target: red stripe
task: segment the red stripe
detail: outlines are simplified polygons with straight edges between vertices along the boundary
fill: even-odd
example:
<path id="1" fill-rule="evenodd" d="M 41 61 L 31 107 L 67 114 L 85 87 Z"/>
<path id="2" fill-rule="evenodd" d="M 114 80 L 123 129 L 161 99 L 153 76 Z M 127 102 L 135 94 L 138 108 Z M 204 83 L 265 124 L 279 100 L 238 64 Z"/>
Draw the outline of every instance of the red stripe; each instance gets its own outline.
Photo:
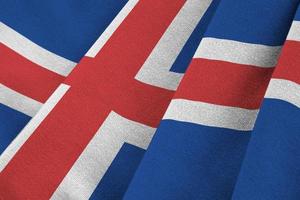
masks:
<path id="1" fill-rule="evenodd" d="M 173 92 L 141 83 L 135 80 L 134 77 L 162 35 L 185 2 L 181 0 L 154 0 L 150 1 L 141 0 L 114 34 L 95 59 L 84 58 L 67 79 L 66 83 L 72 86 L 67 93 L 10 162 L 0 175 L 0 196 L 6 199 L 48 199 L 95 133 L 108 114 L 112 110 L 130 119 L 142 122 L 152 126 L 157 126 L 172 96 Z"/>
<path id="2" fill-rule="evenodd" d="M 64 79 L 64 77 L 48 70 L 28 60 L 4 45 L 0 43 L 0 51 L 1 55 L 0 64 L 0 82 L 12 89 L 31 98 L 41 102 L 45 102 L 53 92 Z"/>
<path id="3" fill-rule="evenodd" d="M 273 74 L 272 78 L 286 79 L 289 80 L 293 81 L 299 84 L 300 84 L 300 69 L 299 71 L 300 63 L 300 42 L 294 41 L 286 41 L 283 48 L 279 61 L 279 62 Z"/>
<path id="4" fill-rule="evenodd" d="M 272 68 L 262 68 L 226 62 L 203 59 L 193 59 L 193 60 L 176 93 L 174 98 L 181 98 L 204 102 L 221 105 L 245 108 L 250 109 L 258 109 L 265 92 L 273 70 Z"/>

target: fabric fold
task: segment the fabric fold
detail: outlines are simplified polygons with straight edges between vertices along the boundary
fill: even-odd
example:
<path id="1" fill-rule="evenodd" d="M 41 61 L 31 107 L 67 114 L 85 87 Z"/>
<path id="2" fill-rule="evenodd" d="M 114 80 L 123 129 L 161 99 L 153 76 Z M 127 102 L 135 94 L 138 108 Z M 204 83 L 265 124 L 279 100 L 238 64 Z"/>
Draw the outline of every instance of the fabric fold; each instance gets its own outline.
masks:
<path id="1" fill-rule="evenodd" d="M 204 0 L 185 1 L 181 0 L 152 1 L 144 0 L 130 0 L 119 13 L 109 26 L 105 36 L 99 36 L 106 39 L 103 45 L 98 39 L 89 52 L 80 62 L 13 142 L 3 153 L 0 157 L 0 196 L 7 199 L 120 199 L 126 190 L 134 172 L 142 157 L 173 95 L 179 81 L 192 57 L 213 14 L 218 1 Z M 178 67 L 178 62 L 187 64 Z M 121 163 L 128 163 L 125 169 Z M 148 77 L 156 78 L 149 81 Z M 172 84 L 172 88 L 166 87 Z"/>
<path id="2" fill-rule="evenodd" d="M 299 24 L 300 18 L 300 9 L 298 9 L 283 48 L 280 58 L 267 89 L 257 120 L 255 124 L 239 176 L 232 199 L 254 200 L 259 199 L 284 199 L 295 200 L 300 198 L 300 169 L 299 165 L 300 155 L 299 151 L 300 137 L 300 73 L 299 69 L 300 59 L 300 37 L 299 39 L 300 28 Z"/>
<path id="3" fill-rule="evenodd" d="M 219 5 L 189 67 L 178 88 L 148 148 L 124 196 L 124 200 L 145 199 L 212 199 L 230 199 L 232 194 L 255 122 L 264 95 L 278 58 L 281 48 L 289 29 L 298 1 L 245 1 L 223 0 Z M 242 187 L 247 188 L 247 184 Z"/>

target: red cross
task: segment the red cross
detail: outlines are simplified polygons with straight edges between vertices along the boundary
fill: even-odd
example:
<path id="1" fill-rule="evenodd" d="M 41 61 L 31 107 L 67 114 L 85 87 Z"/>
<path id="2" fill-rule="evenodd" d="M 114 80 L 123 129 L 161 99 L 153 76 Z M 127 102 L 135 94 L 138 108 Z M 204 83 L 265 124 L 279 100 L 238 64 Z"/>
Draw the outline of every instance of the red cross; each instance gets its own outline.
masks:
<path id="1" fill-rule="evenodd" d="M 58 86 L 63 81 L 65 77 L 50 71 L 30 61 L 12 50 L 4 45 L 0 43 L 0 53 L 1 57 L 0 62 L 0 82 L 10 88 L 22 94 L 41 102 L 45 102 Z"/>
<path id="2" fill-rule="evenodd" d="M 0 196 L 10 199 L 18 198 L 27 199 L 46 199 L 50 197 L 60 182 L 111 111 L 115 111 L 124 117 L 153 127 L 157 126 L 173 95 L 174 92 L 142 83 L 133 79 L 167 28 L 183 5 L 185 1 L 181 0 L 142 0 L 136 6 L 98 54 L 95 58 L 84 58 L 67 79 L 65 83 L 71 87 L 65 95 L 10 162 L 0 175 L 0 187 L 5 191 L 13 190 L 18 192 L 0 192 Z"/>

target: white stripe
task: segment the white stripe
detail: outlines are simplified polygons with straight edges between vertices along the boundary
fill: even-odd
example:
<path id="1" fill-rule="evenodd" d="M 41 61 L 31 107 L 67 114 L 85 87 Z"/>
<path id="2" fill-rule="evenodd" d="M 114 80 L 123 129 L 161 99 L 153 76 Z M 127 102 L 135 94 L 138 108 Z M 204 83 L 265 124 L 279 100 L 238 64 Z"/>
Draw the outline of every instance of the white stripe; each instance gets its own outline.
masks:
<path id="1" fill-rule="evenodd" d="M 44 68 L 63 76 L 67 76 L 71 71 L 75 67 L 76 63 L 64 58 L 49 51 L 45 49 L 34 43 L 28 39 L 4 24 L 4 23 L 0 22 L 0 42 L 29 60 L 39 65 Z"/>
<path id="2" fill-rule="evenodd" d="M 67 91 L 68 90 L 70 86 L 63 84 L 61 84 L 41 108 L 38 112 L 23 129 L 18 135 L 6 149 L 0 156 L 0 173 L 26 141 L 32 134 L 40 124 L 46 117 Z"/>
<path id="3" fill-rule="evenodd" d="M 193 58 L 202 58 L 214 60 L 226 61 L 239 64 L 251 65 L 259 67 L 274 67 L 277 63 L 278 57 L 281 50 L 281 46 L 269 46 L 257 44 L 245 43 L 237 41 L 222 39 L 212 38 L 206 37 L 208 38 L 203 38 Z"/>
<path id="4" fill-rule="evenodd" d="M 119 13 L 110 24 L 97 40 L 94 44 L 89 50 L 86 54 L 86 56 L 91 57 L 95 57 L 112 35 L 119 26 L 131 11 L 135 6 L 138 2 L 140 0 L 129 0 Z"/>
<path id="5" fill-rule="evenodd" d="M 148 146 L 156 129 L 127 119 L 114 112 L 111 112 L 94 136 L 72 167 L 52 196 L 51 200 L 68 199 L 88 199 L 91 195 L 109 167 L 124 143 L 126 142 L 144 149 L 146 149 Z"/>
<path id="6" fill-rule="evenodd" d="M 293 22 L 289 31 L 287 38 L 287 40 L 300 41 L 300 21 L 293 21 Z"/>
<path id="7" fill-rule="evenodd" d="M 267 90 L 265 96 L 265 98 L 269 98 L 278 99 L 289 102 L 290 103 L 300 108 L 300 85 L 292 81 L 283 79 L 271 79 Z"/>
<path id="8" fill-rule="evenodd" d="M 258 110 L 250 110 L 236 107 L 232 107 L 212 104 L 182 99 L 173 99 L 170 104 L 167 111 L 162 119 L 170 119 L 185 122 L 189 122 L 202 125 L 215 127 L 226 128 L 237 130 L 247 131 L 252 130 L 257 116 Z"/>
<path id="9" fill-rule="evenodd" d="M 172 72 L 171 73 L 170 69 L 195 28 L 201 19 L 211 2 L 211 0 L 192 0 L 186 2 L 181 9 L 172 22 L 155 47 L 139 71 L 135 77 L 135 79 L 148 84 L 167 89 L 172 90 L 176 90 L 184 74 Z"/>
<path id="10" fill-rule="evenodd" d="M 33 99 L 15 91 L 5 86 L 0 83 L 0 103 L 12 108 L 25 114 L 32 117 L 33 116 L 36 114 L 43 104 Z"/>

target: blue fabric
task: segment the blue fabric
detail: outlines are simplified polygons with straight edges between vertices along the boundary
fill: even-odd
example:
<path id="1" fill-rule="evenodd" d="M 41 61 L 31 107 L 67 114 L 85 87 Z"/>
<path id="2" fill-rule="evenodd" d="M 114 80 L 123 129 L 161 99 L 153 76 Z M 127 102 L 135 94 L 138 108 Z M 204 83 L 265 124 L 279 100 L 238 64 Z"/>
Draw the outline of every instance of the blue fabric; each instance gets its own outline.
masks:
<path id="1" fill-rule="evenodd" d="M 145 150 L 127 143 L 125 143 L 117 155 L 109 168 L 95 190 L 89 200 L 95 200 L 99 199 L 104 200 L 121 199 L 126 190 L 131 179 L 134 173 L 144 154 Z"/>
<path id="2" fill-rule="evenodd" d="M 294 20 L 299 21 L 300 21 L 300 8 L 299 6 L 295 15 Z"/>
<path id="3" fill-rule="evenodd" d="M 272 99 L 265 99 L 256 122 L 247 151 L 235 190 L 233 198 L 235 200 L 284 200 L 296 200 L 300 199 L 300 152 L 299 148 L 300 140 L 300 125 L 299 121 L 300 117 L 300 109 L 297 107 L 285 101 Z"/>
<path id="4" fill-rule="evenodd" d="M 246 132 L 215 127 L 209 127 L 190 123 L 168 120 L 163 120 L 158 128 L 152 141 L 125 195 L 125 200 L 145 199 L 148 200 L 162 199 L 166 200 L 181 199 L 199 199 L 203 200 L 230 199 L 232 195 L 248 143 L 250 136 L 250 131 Z M 234 40 L 243 42 L 270 45 L 282 45 L 288 32 L 291 23 L 296 10 L 298 1 L 294 0 L 290 1 L 281 0 L 275 1 L 266 0 L 254 1 L 255 0 L 245 1 L 225 0 L 220 2 L 216 12 L 209 25 L 204 37 L 210 37 Z"/>
<path id="5" fill-rule="evenodd" d="M 46 49 L 61 56 L 76 62 L 78 62 L 119 12 L 128 0 L 120 0 L 116 1 L 104 0 L 91 1 L 71 0 L 53 0 L 49 1 L 31 0 L 21 1 L 23 0 L 0 0 L 0 5 L 1 9 L 0 16 L 0 20 L 24 36 Z"/>
<path id="6" fill-rule="evenodd" d="M 227 129 L 210 127 L 183 122 L 179 122 L 171 120 L 163 120 L 160 125 L 135 175 L 125 196 L 124 200 L 173 199 L 189 200 L 192 199 L 229 199 L 235 183 L 248 140 L 250 136 L 249 132 L 237 131 Z"/>
<path id="7" fill-rule="evenodd" d="M 246 1 L 230 0 L 223 0 L 219 5 L 217 10 L 205 34 L 206 37 L 213 37 L 240 41 L 250 43 L 270 45 L 282 45 L 285 40 L 287 34 L 298 4 L 299 0 L 275 0 L 277 1 L 269 0 L 250 0 Z"/>
<path id="8" fill-rule="evenodd" d="M 10 143 L 17 135 L 28 122 L 31 118 L 31 117 L 24 114 L 0 103 L 0 151 L 0 155 Z"/>

